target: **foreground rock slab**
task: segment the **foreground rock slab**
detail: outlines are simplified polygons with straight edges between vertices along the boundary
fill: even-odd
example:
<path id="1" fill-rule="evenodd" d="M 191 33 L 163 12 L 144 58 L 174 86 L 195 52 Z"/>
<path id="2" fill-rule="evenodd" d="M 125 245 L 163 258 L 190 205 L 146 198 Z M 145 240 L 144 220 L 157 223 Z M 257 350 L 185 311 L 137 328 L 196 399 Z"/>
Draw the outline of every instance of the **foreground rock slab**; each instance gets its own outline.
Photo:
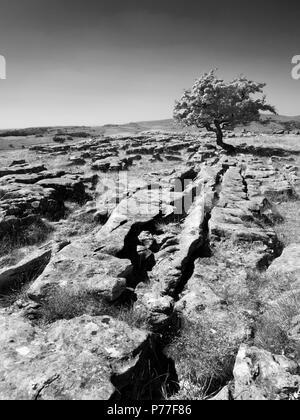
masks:
<path id="1" fill-rule="evenodd" d="M 146 331 L 138 330 L 107 316 L 99 317 L 84 316 L 67 321 L 58 321 L 45 330 L 35 328 L 17 314 L 7 315 L 1 311 L 0 316 L 0 400 L 106 400 L 122 394 L 122 387 L 133 388 L 132 398 L 136 397 L 133 390 L 138 386 L 143 387 L 136 378 L 146 379 L 139 373 L 148 362 L 149 351 L 152 347 L 152 335 Z"/>

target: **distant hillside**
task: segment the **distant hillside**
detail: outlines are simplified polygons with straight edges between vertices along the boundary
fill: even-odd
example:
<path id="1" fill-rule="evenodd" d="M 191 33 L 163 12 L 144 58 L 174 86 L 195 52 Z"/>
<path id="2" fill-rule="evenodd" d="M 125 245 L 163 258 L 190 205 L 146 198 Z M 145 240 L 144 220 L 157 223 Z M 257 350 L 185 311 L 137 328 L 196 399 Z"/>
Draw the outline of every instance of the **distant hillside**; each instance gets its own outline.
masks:
<path id="1" fill-rule="evenodd" d="M 53 127 L 40 127 L 12 130 L 0 130 L 0 138 L 13 137 L 25 137 L 30 136 L 43 137 L 51 134 L 66 135 L 77 137 L 86 137 L 89 135 L 96 135 L 101 134 L 108 135 L 134 133 L 151 130 L 180 131 L 184 129 L 172 119 L 167 119 L 163 120 L 147 121 L 136 122 L 132 122 L 124 124 L 109 124 L 102 126 L 97 126 L 93 127 L 85 126 Z M 245 127 L 238 127 L 238 129 L 247 128 L 252 131 L 263 132 L 271 132 L 279 130 L 287 130 L 291 131 L 296 130 L 300 130 L 300 116 L 291 117 L 285 116 L 263 115 L 260 122 L 254 122 Z"/>
<path id="2" fill-rule="evenodd" d="M 107 125 L 98 128 L 106 135 L 136 133 L 142 131 L 154 130 L 175 131 L 181 131 L 184 129 L 171 119 L 165 119 L 167 120 L 149 121 L 138 122 L 119 125 Z M 237 131 L 245 128 L 251 131 L 262 133 L 272 133 L 275 131 L 283 130 L 287 131 L 300 130 L 300 116 L 292 117 L 285 116 L 263 115 L 260 122 L 256 122 L 252 123 L 247 126 L 241 126 L 237 127 Z"/>
<path id="3" fill-rule="evenodd" d="M 16 148 L 27 147 L 32 145 L 52 143 L 57 138 L 69 141 L 91 137 L 118 135 L 132 135 L 144 131 L 151 131 L 192 132 L 198 132 L 197 128 L 184 128 L 178 124 L 172 119 L 167 119 L 163 120 L 134 122 L 124 124 L 109 124 L 102 126 L 91 126 L 45 127 L 40 127 L 10 130 L 0 130 L 0 150 L 5 150 L 11 148 Z M 236 128 L 236 132 L 244 128 L 253 132 L 270 134 L 274 132 L 282 130 L 287 131 L 300 131 L 300 116 L 291 117 L 285 116 L 264 115 L 260 122 L 255 122 L 250 124 L 246 127 L 242 126 Z"/>

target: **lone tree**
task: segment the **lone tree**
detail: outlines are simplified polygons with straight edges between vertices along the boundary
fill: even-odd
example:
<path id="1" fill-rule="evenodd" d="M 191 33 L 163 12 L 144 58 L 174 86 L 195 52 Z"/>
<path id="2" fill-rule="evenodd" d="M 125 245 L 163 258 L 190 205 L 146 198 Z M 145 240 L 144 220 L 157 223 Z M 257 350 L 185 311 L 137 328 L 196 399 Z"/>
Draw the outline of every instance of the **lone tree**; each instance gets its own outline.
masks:
<path id="1" fill-rule="evenodd" d="M 246 124 L 260 119 L 260 111 L 267 111 L 276 114 L 275 107 L 266 103 L 266 98 L 263 94 L 263 89 L 267 84 L 254 82 L 242 77 L 236 78 L 231 82 L 227 83 L 222 80 L 217 78 L 215 70 L 212 71 L 203 75 L 200 79 L 196 80 L 191 89 L 185 90 L 183 95 L 180 100 L 176 101 L 174 111 L 174 118 L 187 126 L 195 126 L 199 128 L 206 128 L 207 130 L 216 134 L 217 144 L 225 150 L 230 152 L 234 151 L 234 147 L 223 142 L 223 131 L 225 127 L 232 128 L 238 124 Z"/>

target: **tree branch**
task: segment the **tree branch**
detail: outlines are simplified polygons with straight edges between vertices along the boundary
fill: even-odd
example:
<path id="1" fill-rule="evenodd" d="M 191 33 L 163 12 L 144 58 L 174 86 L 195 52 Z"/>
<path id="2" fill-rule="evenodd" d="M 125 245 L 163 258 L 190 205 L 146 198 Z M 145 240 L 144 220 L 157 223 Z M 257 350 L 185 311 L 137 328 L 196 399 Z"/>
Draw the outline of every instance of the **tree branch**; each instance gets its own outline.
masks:
<path id="1" fill-rule="evenodd" d="M 229 126 L 230 122 L 230 121 L 226 122 L 223 122 L 221 128 L 224 129 L 228 126 Z"/>
<path id="2" fill-rule="evenodd" d="M 210 125 L 212 124 L 206 123 L 202 125 L 207 129 L 205 130 L 216 133 L 216 129 L 215 129 Z"/>

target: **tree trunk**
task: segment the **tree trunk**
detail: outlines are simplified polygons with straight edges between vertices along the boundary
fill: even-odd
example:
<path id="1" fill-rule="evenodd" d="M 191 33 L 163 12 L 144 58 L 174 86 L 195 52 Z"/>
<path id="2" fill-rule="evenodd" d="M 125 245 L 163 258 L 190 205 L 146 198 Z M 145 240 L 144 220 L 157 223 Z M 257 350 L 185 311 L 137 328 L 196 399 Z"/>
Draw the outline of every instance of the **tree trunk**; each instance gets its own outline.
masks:
<path id="1" fill-rule="evenodd" d="M 228 152 L 234 152 L 235 148 L 233 146 L 223 142 L 223 132 L 219 123 L 215 121 L 216 132 L 217 140 L 217 145 L 219 146 Z"/>

